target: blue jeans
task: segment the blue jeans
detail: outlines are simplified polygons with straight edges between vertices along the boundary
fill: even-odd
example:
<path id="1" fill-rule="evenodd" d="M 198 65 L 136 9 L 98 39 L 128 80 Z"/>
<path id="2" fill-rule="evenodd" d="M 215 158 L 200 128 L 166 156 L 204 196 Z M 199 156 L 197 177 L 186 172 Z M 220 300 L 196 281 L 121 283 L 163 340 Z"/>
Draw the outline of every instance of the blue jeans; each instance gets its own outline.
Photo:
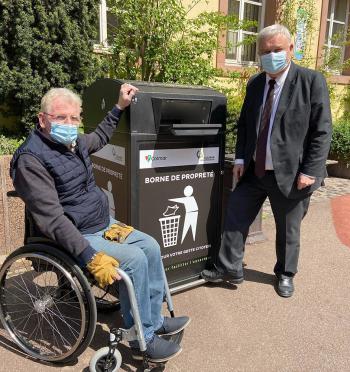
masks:
<path id="1" fill-rule="evenodd" d="M 163 267 L 159 245 L 155 239 L 148 235 L 137 230 L 133 231 L 122 244 L 104 239 L 103 234 L 112 224 L 118 222 L 111 217 L 109 226 L 104 229 L 93 234 L 83 234 L 84 238 L 88 240 L 91 246 L 97 251 L 102 251 L 108 255 L 117 259 L 120 264 L 120 268 L 128 274 L 133 284 L 146 342 L 151 340 L 155 330 L 159 329 L 163 323 L 163 317 L 161 314 L 165 286 L 163 272 Z M 123 281 L 119 281 L 119 292 L 121 307 L 124 323 L 126 328 L 130 328 L 134 324 L 131 311 L 129 299 L 126 287 Z"/>

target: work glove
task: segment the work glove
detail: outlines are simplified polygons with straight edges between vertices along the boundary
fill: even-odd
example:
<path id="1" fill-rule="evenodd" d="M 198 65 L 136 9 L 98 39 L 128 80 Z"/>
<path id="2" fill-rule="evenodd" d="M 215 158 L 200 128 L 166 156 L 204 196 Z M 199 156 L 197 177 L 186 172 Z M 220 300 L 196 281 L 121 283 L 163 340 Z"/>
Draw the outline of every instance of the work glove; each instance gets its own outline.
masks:
<path id="1" fill-rule="evenodd" d="M 116 280 L 120 278 L 116 270 L 119 266 L 119 262 L 114 258 L 105 254 L 106 253 L 100 252 L 86 265 L 88 270 L 94 277 L 100 287 L 103 288 L 111 284 Z"/>
<path id="2" fill-rule="evenodd" d="M 104 232 L 104 238 L 108 240 L 115 241 L 119 243 L 123 243 L 127 237 L 134 229 L 132 226 L 129 226 L 121 222 L 117 222 L 117 223 L 111 225 L 109 229 L 108 230 Z"/>

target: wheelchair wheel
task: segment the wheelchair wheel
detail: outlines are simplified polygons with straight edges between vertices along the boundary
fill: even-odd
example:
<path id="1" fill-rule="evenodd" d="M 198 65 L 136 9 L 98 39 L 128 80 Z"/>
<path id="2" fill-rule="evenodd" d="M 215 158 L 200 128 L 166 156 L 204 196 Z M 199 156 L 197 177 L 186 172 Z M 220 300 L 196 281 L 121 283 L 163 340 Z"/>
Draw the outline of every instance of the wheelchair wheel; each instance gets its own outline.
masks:
<path id="1" fill-rule="evenodd" d="M 75 358 L 83 352 L 89 344 L 94 334 L 96 322 L 96 304 L 89 283 L 76 263 L 66 254 L 55 247 L 33 243 L 18 249 L 8 256 L 0 270 L 0 319 L 4 327 L 9 333 L 14 342 L 25 352 L 31 356 L 38 359 L 53 362 L 62 362 Z"/>
<path id="2" fill-rule="evenodd" d="M 98 312 L 112 312 L 120 310 L 120 302 L 118 297 L 118 293 L 115 285 L 110 285 L 103 289 L 96 285 L 92 285 L 92 292 L 95 298 L 96 305 Z"/>
<path id="3" fill-rule="evenodd" d="M 112 354 L 107 361 L 107 359 L 109 352 L 109 347 L 105 347 L 96 351 L 96 352 L 90 360 L 89 369 L 90 372 L 113 372 L 117 371 L 120 367 L 122 363 L 122 357 L 119 351 L 116 348 Z"/>

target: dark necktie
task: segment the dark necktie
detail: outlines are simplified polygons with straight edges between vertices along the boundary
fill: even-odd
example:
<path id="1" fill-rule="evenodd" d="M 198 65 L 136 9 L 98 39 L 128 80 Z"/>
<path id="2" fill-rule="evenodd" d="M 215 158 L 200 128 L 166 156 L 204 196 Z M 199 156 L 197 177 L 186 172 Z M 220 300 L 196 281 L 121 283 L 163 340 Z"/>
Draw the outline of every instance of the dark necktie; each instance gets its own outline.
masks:
<path id="1" fill-rule="evenodd" d="M 260 125 L 259 130 L 256 149 L 255 171 L 255 175 L 260 178 L 264 176 L 265 174 L 266 151 L 269 128 L 270 121 L 274 94 L 273 95 L 274 86 L 276 81 L 272 79 L 269 82 L 269 88 L 267 94 Z"/>

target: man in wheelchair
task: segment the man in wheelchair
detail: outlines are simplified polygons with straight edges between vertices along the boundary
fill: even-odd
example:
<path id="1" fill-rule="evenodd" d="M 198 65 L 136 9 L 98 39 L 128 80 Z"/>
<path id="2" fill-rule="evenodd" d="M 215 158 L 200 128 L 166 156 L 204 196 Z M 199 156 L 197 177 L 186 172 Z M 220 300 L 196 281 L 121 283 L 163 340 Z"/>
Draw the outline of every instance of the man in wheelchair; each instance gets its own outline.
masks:
<path id="1" fill-rule="evenodd" d="M 81 98 L 66 88 L 53 88 L 44 95 L 41 102 L 41 111 L 38 115 L 38 125 L 14 154 L 11 164 L 11 175 L 16 191 L 25 203 L 27 209 L 41 233 L 56 242 L 74 256 L 94 277 L 101 288 L 120 279 L 116 270 L 118 266 L 128 274 L 133 283 L 147 347 L 148 360 L 155 362 L 164 362 L 179 354 L 181 350 L 180 345 L 160 336 L 175 334 L 183 330 L 191 320 L 187 317 L 163 317 L 161 313 L 165 284 L 159 244 L 151 236 L 119 223 L 110 217 L 107 197 L 95 183 L 89 155 L 99 150 L 109 142 L 124 110 L 131 102 L 138 89 L 130 84 L 123 84 L 120 90 L 118 102 L 91 134 L 78 134 L 78 128 L 81 122 Z M 134 325 L 125 284 L 120 280 L 119 287 L 122 314 L 125 327 L 129 328 Z M 142 359 L 137 342 L 131 345 L 134 359 Z"/>

